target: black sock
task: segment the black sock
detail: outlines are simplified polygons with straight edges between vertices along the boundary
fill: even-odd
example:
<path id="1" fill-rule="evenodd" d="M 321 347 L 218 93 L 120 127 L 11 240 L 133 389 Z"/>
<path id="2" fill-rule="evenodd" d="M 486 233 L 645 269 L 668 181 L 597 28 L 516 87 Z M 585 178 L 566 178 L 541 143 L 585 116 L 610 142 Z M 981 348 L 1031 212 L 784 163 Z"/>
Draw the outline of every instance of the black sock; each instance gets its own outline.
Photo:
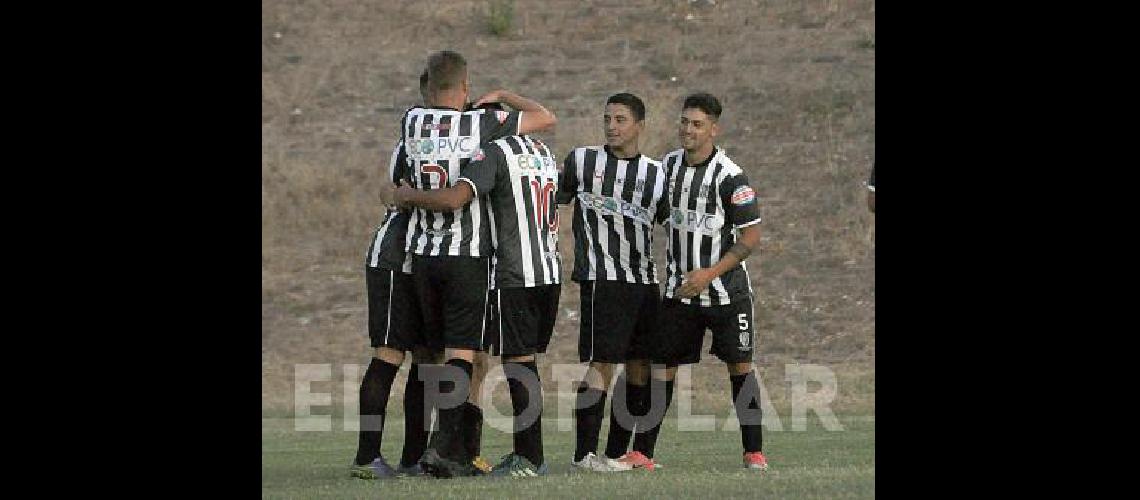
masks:
<path id="1" fill-rule="evenodd" d="M 399 366 L 391 364 L 374 357 L 370 362 L 359 388 L 359 400 L 360 404 L 358 448 L 355 460 L 356 465 L 365 465 L 370 463 L 376 458 L 380 456 L 380 450 L 385 412 L 392 384 Z"/>
<path id="2" fill-rule="evenodd" d="M 412 362 L 405 388 L 403 408 L 404 412 L 405 433 L 403 449 L 400 461 L 400 466 L 407 467 L 417 463 L 422 456 L 426 446 L 429 433 L 430 413 L 425 413 L 425 383 L 419 379 L 419 364 Z"/>
<path id="3" fill-rule="evenodd" d="M 584 383 L 578 389 L 578 395 L 576 401 L 574 414 L 576 423 L 576 446 L 573 461 L 579 461 L 590 452 L 596 453 L 598 438 L 604 415 L 606 392 L 601 390 L 588 387 Z"/>
<path id="4" fill-rule="evenodd" d="M 463 431 L 464 403 L 461 403 L 451 408 L 437 407 L 437 411 L 439 427 L 438 431 L 433 433 L 428 445 L 442 456 L 460 463 L 467 463 L 474 457 L 467 457 L 462 441 Z M 446 396 L 452 400 L 459 399 L 465 402 L 469 395 L 470 384 L 464 384 L 465 388 L 464 392 L 457 394 L 452 394 L 460 389 L 454 382 L 448 379 L 442 379 L 439 384 L 439 392 L 441 397 Z M 471 362 L 460 359 L 449 359 L 445 365 L 460 368 L 469 382 L 473 368 Z"/>
<path id="5" fill-rule="evenodd" d="M 674 382 L 654 379 L 645 392 L 643 399 L 645 411 L 647 416 L 639 421 L 637 430 L 634 439 L 633 449 L 642 453 L 648 458 L 652 458 L 657 440 L 664 418 L 664 411 L 659 419 L 651 419 L 652 392 L 652 388 L 658 384 L 663 384 L 665 388 L 665 413 L 671 404 Z M 642 425 L 646 427 L 642 430 Z"/>
<path id="6" fill-rule="evenodd" d="M 464 410 L 463 419 L 463 440 L 465 452 L 472 457 L 480 455 L 483 413 L 480 407 L 469 401 L 463 403 Z"/>
<path id="7" fill-rule="evenodd" d="M 627 452 L 634 429 L 623 426 L 618 418 L 614 416 L 617 398 L 624 398 L 627 411 L 635 422 L 646 414 L 645 403 L 646 385 L 635 385 L 627 379 L 623 385 L 620 380 L 615 389 L 611 403 L 609 436 L 607 440 L 606 457 L 617 459 Z"/>
<path id="8" fill-rule="evenodd" d="M 762 443 L 761 416 L 757 400 L 760 395 L 758 381 L 754 373 L 750 373 L 730 376 L 733 400 L 740 426 L 742 443 L 745 452 L 754 452 L 761 451 Z M 744 387 L 748 389 L 745 397 L 746 401 L 740 401 L 740 395 Z"/>
<path id="9" fill-rule="evenodd" d="M 541 426 L 542 394 L 541 385 L 535 361 L 529 361 L 520 363 L 514 362 L 503 363 L 503 368 L 507 378 L 515 418 L 514 435 L 514 452 L 528 459 L 536 466 L 542 466 L 544 459 Z M 538 415 L 534 422 L 526 428 L 522 428 L 520 416 L 531 403 L 531 395 L 519 377 L 528 371 L 532 375 L 527 378 L 539 382 L 534 403 L 538 409 Z"/>

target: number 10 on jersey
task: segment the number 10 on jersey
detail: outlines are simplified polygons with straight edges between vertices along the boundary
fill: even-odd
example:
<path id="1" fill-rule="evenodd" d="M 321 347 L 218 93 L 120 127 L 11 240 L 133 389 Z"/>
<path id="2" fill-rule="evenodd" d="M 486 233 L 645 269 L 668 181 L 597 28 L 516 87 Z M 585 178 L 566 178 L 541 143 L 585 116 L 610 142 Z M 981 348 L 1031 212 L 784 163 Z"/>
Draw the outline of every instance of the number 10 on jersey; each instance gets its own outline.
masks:
<path id="1" fill-rule="evenodd" d="M 556 207 L 554 207 L 556 186 L 553 180 L 546 180 L 544 184 L 540 179 L 531 179 L 530 183 L 533 190 L 533 198 L 535 210 L 535 219 L 536 227 L 542 228 L 544 219 L 547 223 L 549 232 L 556 232 L 558 224 L 558 213 Z"/>

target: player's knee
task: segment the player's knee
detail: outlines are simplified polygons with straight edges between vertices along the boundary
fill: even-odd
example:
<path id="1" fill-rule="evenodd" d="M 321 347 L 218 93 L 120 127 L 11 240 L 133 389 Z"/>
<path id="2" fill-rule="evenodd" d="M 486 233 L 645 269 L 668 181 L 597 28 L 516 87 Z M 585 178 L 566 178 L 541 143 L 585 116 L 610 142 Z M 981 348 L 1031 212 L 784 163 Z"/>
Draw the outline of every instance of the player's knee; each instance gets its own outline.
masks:
<path id="1" fill-rule="evenodd" d="M 726 367 L 730 375 L 735 376 L 746 374 L 753 370 L 753 366 L 751 362 L 743 362 L 741 363 L 727 363 Z"/>
<path id="2" fill-rule="evenodd" d="M 445 356 L 447 360 L 456 359 L 461 359 L 473 364 L 475 351 L 471 349 L 455 348 L 447 348 L 445 351 Z"/>
<path id="3" fill-rule="evenodd" d="M 415 346 L 412 351 L 412 358 L 414 363 L 419 364 L 441 364 L 443 355 L 442 351 L 433 350 L 427 347 L 421 346 Z"/>
<path id="4" fill-rule="evenodd" d="M 641 359 L 637 360 L 627 360 L 625 367 L 625 371 L 627 380 L 634 385 L 642 386 L 648 383 L 650 368 L 648 360 Z"/>
<path id="5" fill-rule="evenodd" d="M 473 369 L 477 371 L 485 371 L 487 367 L 487 354 L 484 352 L 475 352 L 472 361 Z"/>
<path id="6" fill-rule="evenodd" d="M 405 355 L 403 351 L 384 346 L 376 348 L 374 357 L 390 364 L 397 365 L 397 366 L 402 364 Z"/>
<path id="7" fill-rule="evenodd" d="M 614 365 L 609 363 L 591 362 L 587 370 L 586 381 L 587 386 L 591 388 L 606 391 L 612 380 Z"/>
<path id="8" fill-rule="evenodd" d="M 677 372 L 678 365 L 659 365 L 652 368 L 652 376 L 654 379 L 670 381 L 674 380 Z"/>

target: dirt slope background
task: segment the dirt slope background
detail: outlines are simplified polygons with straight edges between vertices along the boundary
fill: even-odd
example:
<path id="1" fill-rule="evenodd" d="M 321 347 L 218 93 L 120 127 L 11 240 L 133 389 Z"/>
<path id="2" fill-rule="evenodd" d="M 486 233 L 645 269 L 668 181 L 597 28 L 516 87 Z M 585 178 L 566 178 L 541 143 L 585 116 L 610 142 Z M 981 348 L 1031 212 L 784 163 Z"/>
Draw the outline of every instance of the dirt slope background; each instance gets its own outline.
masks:
<path id="1" fill-rule="evenodd" d="M 382 211 L 376 193 L 398 132 L 395 125 L 403 109 L 419 101 L 416 80 L 430 52 L 448 48 L 460 51 L 469 61 L 473 94 L 504 87 L 541 101 L 560 117 L 556 132 L 544 134 L 560 160 L 573 146 L 602 144 L 601 114 L 606 96 L 627 90 L 641 96 L 648 106 L 648 130 L 642 142 L 643 152 L 659 158 L 677 146 L 675 124 L 685 94 L 710 91 L 724 103 L 719 145 L 746 170 L 761 199 L 764 235 L 761 250 L 747 259 L 755 291 L 760 374 L 777 408 L 789 404 L 785 364 L 823 364 L 838 374 L 838 394 L 832 405 L 838 412 L 872 414 L 874 401 L 874 216 L 866 210 L 864 186 L 875 150 L 875 3 L 867 1 L 666 1 L 630 0 L 464 1 L 262 0 L 262 405 L 264 414 L 288 413 L 293 407 L 293 366 L 300 363 L 331 363 L 335 381 L 315 384 L 312 390 L 333 392 L 336 407 L 344 394 L 343 366 L 368 363 L 363 255 Z M 546 362 L 576 363 L 578 287 L 567 280 L 554 339 Z M 728 381 L 721 363 L 713 361 L 693 367 L 694 407 L 728 408 Z M 566 262 L 572 262 L 571 224 L 563 224 L 562 249 Z M 501 35 L 491 32 L 494 19 L 508 26 Z M 392 396 L 400 397 L 406 364 Z"/>

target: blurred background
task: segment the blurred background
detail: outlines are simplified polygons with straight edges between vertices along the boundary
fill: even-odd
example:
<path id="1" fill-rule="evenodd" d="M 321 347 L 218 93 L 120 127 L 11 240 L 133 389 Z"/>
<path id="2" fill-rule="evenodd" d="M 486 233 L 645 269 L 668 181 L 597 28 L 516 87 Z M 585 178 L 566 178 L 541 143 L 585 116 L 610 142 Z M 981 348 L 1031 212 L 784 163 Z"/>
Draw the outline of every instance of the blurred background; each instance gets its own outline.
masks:
<path id="1" fill-rule="evenodd" d="M 288 416 L 293 410 L 294 364 L 332 364 L 333 382 L 313 384 L 312 391 L 333 393 L 334 408 L 346 396 L 353 398 L 359 379 L 344 384 L 342 366 L 367 364 L 369 357 L 364 271 L 365 252 L 383 211 L 377 193 L 398 135 L 397 123 L 404 109 L 420 101 L 416 82 L 430 52 L 453 48 L 468 59 L 473 97 L 503 87 L 542 102 L 560 118 L 556 131 L 540 135 L 552 146 L 559 162 L 575 146 L 603 144 L 602 117 L 605 99 L 616 92 L 633 92 L 647 103 L 647 127 L 642 139 L 642 152 L 658 159 L 678 146 L 675 128 L 684 96 L 701 90 L 713 93 L 724 105 L 718 144 L 747 173 L 761 201 L 762 247 L 747 260 L 754 290 L 758 373 L 780 415 L 789 407 L 786 364 L 823 364 L 836 373 L 839 391 L 830 407 L 838 414 L 874 415 L 874 218 L 864 202 L 875 142 L 875 10 L 873 1 L 655 0 L 463 0 L 440 2 L 401 0 L 262 0 L 262 415 Z M 540 365 L 577 362 L 578 286 L 568 280 L 574 248 L 569 223 L 564 223 L 560 244 L 567 270 L 554 341 Z M 729 383 L 722 364 L 708 354 L 693 370 L 693 409 L 728 411 Z M 393 401 L 400 400 L 407 361 L 393 387 Z M 658 231 L 659 278 L 664 279 L 664 243 Z"/>

